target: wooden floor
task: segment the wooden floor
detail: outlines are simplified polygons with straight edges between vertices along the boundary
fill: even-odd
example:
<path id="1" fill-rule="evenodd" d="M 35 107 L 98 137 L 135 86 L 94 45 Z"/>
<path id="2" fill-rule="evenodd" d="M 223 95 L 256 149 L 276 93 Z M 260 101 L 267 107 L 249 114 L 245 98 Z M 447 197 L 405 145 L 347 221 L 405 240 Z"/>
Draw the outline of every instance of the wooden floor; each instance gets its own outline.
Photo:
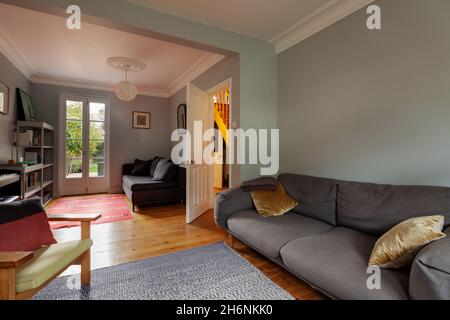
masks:
<path id="1" fill-rule="evenodd" d="M 94 243 L 92 251 L 92 270 L 156 256 L 227 240 L 227 233 L 217 227 L 214 223 L 212 210 L 202 216 L 190 225 L 185 225 L 185 206 L 180 204 L 138 208 L 138 213 L 134 213 L 132 220 L 96 225 L 92 225 L 92 236 Z M 234 249 L 250 262 L 258 268 L 277 284 L 292 294 L 296 299 L 307 300 L 324 299 L 324 296 L 307 285 L 285 270 L 238 241 L 235 241 Z M 79 239 L 80 227 L 54 230 L 55 238 L 60 242 Z M 80 271 L 75 267 L 71 267 L 64 275 L 71 274 Z M 49 205 L 54 205 L 57 200 Z"/>

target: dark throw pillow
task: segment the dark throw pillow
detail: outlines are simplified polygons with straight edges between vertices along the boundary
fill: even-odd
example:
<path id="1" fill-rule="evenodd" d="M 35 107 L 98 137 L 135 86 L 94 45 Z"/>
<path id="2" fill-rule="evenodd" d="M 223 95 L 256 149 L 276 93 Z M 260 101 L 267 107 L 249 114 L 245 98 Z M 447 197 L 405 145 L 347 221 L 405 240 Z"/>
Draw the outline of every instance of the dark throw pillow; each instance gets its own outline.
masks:
<path id="1" fill-rule="evenodd" d="M 147 176 L 149 175 L 150 167 L 152 163 L 152 160 L 145 161 L 137 159 L 136 159 L 134 163 L 134 167 L 130 174 L 133 176 Z"/>
<path id="2" fill-rule="evenodd" d="M 276 190 L 277 186 L 276 180 L 272 177 L 262 177 L 253 180 L 247 181 L 242 183 L 241 188 L 242 190 L 247 191 L 268 190 Z"/>
<path id="3" fill-rule="evenodd" d="M 169 181 L 173 179 L 176 173 L 176 167 L 170 160 L 166 159 L 159 159 L 158 163 L 154 172 L 153 179 L 153 180 L 158 181 Z"/>
<path id="4" fill-rule="evenodd" d="M 158 157 L 155 157 L 152 161 L 151 166 L 150 164 L 149 174 L 152 178 L 153 177 L 156 167 L 158 163 L 161 158 L 157 156 Z"/>
<path id="5" fill-rule="evenodd" d="M 45 211 L 40 198 L 33 198 L 26 200 L 4 204 L 0 204 L 0 251 L 34 251 L 46 245 L 56 244 L 56 242 L 51 231 Z"/>

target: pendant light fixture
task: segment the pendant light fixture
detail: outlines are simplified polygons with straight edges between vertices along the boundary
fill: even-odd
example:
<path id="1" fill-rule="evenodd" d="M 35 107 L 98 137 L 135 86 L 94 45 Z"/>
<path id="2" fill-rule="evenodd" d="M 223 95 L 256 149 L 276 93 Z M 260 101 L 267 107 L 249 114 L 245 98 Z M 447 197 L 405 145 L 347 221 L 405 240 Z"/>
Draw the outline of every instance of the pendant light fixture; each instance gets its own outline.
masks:
<path id="1" fill-rule="evenodd" d="M 130 58 L 124 57 L 112 57 L 107 60 L 108 64 L 114 68 L 125 72 L 125 80 L 120 82 L 114 87 L 114 91 L 116 95 L 120 100 L 128 102 L 133 100 L 137 95 L 138 91 L 136 87 L 132 82 L 128 81 L 128 72 L 140 72 L 146 67 L 144 63 L 138 60 Z"/>

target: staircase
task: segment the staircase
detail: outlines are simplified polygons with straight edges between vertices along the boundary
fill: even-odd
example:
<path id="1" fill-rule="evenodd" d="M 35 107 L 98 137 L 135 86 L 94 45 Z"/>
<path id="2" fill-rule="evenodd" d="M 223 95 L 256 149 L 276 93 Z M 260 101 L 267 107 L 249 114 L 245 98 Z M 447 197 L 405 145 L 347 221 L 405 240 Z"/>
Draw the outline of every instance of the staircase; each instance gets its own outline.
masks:
<path id="1" fill-rule="evenodd" d="M 224 138 L 226 145 L 229 145 L 229 138 L 227 129 L 230 128 L 230 107 L 229 102 L 230 94 L 229 89 L 220 93 L 216 98 L 214 105 L 214 118 L 217 125 L 221 133 Z"/>

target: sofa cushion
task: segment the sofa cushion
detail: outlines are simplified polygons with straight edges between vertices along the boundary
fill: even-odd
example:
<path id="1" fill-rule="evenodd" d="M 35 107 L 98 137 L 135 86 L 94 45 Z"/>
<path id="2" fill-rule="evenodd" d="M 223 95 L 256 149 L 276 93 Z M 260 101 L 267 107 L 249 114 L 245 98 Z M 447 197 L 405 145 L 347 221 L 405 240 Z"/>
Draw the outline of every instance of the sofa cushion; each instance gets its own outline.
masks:
<path id="1" fill-rule="evenodd" d="M 55 244 L 40 249 L 34 252 L 34 257 L 18 268 L 16 272 L 16 292 L 18 293 L 34 289 L 39 287 L 64 269 L 67 265 L 71 263 L 89 249 L 93 243 L 91 239 L 84 240 L 81 240 Z"/>
<path id="2" fill-rule="evenodd" d="M 249 191 L 250 192 L 260 190 L 276 190 L 277 185 L 277 181 L 272 177 L 262 177 L 248 181 L 246 181 L 242 183 L 240 188 L 245 191 Z"/>
<path id="3" fill-rule="evenodd" d="M 287 193 L 291 195 L 300 204 L 293 210 L 296 212 L 309 217 L 315 218 L 333 225 L 336 225 L 336 200 L 337 182 L 334 180 L 294 174 L 281 174 L 278 179 L 283 185 Z"/>
<path id="4" fill-rule="evenodd" d="M 37 197 L 17 202 L 0 204 L 0 251 L 34 251 L 45 245 L 48 245 L 56 243 L 50 228 L 49 222 L 40 198 Z"/>
<path id="5" fill-rule="evenodd" d="M 269 217 L 280 216 L 290 212 L 293 208 L 297 206 L 297 202 L 290 196 L 286 192 L 283 187 L 281 183 L 277 182 L 275 190 L 259 190 L 251 191 L 251 196 L 257 212 L 264 217 Z"/>
<path id="6" fill-rule="evenodd" d="M 444 220 L 444 216 L 430 216 L 428 217 L 421 217 L 409 219 L 399 224 L 380 237 L 376 243 L 369 261 L 369 265 L 377 265 L 387 269 L 398 269 L 410 266 L 418 252 L 428 244 L 446 237 L 446 235 L 442 232 Z"/>
<path id="7" fill-rule="evenodd" d="M 167 182 L 163 181 L 156 181 L 149 177 L 133 176 L 127 175 L 123 177 L 123 183 L 132 191 L 143 191 L 175 188 L 179 187 L 176 181 Z"/>
<path id="8" fill-rule="evenodd" d="M 301 237 L 305 237 L 323 232 L 332 228 L 329 224 L 294 213 L 288 213 L 282 216 L 266 218 L 262 217 L 254 210 L 246 210 L 233 214 L 228 220 L 228 229 L 236 236 L 264 254 L 272 258 L 278 258 L 280 255 L 280 248 L 288 242 Z"/>
<path id="9" fill-rule="evenodd" d="M 424 300 L 450 300 L 450 228 L 444 231 L 448 237 L 428 245 L 417 255 L 413 263 L 411 270 L 409 291 L 411 299 Z"/>
<path id="10" fill-rule="evenodd" d="M 381 290 L 368 290 L 367 281 L 370 274 L 367 274 L 367 262 L 377 238 L 373 236 L 349 229 L 340 227 L 336 227 L 331 230 L 312 236 L 293 240 L 281 248 L 281 258 L 287 267 L 308 282 L 334 297 L 340 299 L 359 299 L 363 300 L 380 299 L 408 299 L 408 283 L 409 279 L 408 270 L 381 270 Z"/>
<path id="11" fill-rule="evenodd" d="M 161 158 L 157 156 L 153 159 L 151 164 L 150 167 L 149 171 L 149 175 L 153 177 L 156 167 L 158 163 Z"/>
<path id="12" fill-rule="evenodd" d="M 340 182 L 338 186 L 337 211 L 337 219 L 338 225 L 377 235 L 383 234 L 399 223 L 408 219 L 422 216 L 441 215 L 445 217 L 445 226 L 450 225 L 450 188 L 440 187 L 414 186 L 398 186 L 351 182 Z"/>
<path id="13" fill-rule="evenodd" d="M 176 166 L 170 161 L 172 160 L 164 159 L 160 159 L 157 165 L 153 174 L 153 180 L 158 181 L 169 181 L 173 180 L 173 179 L 176 174 Z"/>
<path id="14" fill-rule="evenodd" d="M 134 176 L 147 176 L 149 175 L 150 167 L 152 163 L 153 160 L 144 161 L 144 160 L 135 159 L 134 166 L 130 174 Z"/>

